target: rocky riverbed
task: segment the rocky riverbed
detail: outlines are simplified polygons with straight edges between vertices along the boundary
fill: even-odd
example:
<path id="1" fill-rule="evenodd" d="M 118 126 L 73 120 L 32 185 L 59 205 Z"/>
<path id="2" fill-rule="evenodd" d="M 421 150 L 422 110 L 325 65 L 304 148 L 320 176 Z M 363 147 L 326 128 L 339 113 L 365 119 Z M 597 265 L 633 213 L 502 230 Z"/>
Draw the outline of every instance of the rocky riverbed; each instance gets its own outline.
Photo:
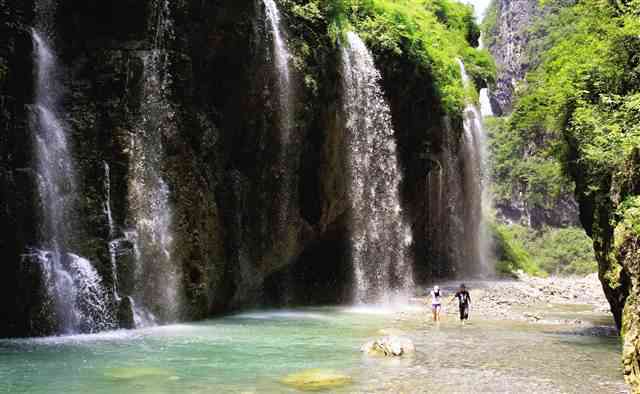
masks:
<path id="1" fill-rule="evenodd" d="M 510 320 L 527 322 L 535 324 L 564 325 L 574 327 L 576 333 L 584 335 L 595 335 L 616 336 L 617 332 L 610 317 L 609 307 L 596 274 L 583 277 L 559 277 L 539 278 L 520 273 L 516 280 L 474 281 L 464 281 L 471 295 L 471 319 L 496 320 Z M 448 282 L 439 284 L 444 293 L 444 319 L 458 319 L 457 303 L 452 298 L 461 282 Z M 428 288 L 421 295 L 413 299 L 413 303 L 425 306 L 425 314 L 429 318 L 430 297 Z M 402 312 L 400 319 L 408 319 L 411 312 Z"/>

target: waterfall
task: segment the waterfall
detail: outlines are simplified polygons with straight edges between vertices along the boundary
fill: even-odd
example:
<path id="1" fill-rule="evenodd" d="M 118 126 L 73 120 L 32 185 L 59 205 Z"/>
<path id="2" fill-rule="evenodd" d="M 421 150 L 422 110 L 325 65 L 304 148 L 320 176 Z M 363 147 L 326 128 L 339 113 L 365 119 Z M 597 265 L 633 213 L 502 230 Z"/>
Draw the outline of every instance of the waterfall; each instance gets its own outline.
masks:
<path id="1" fill-rule="evenodd" d="M 491 105 L 488 88 L 484 88 L 480 90 L 479 96 L 480 106 L 480 111 L 483 118 L 493 116 L 495 116 Z"/>
<path id="2" fill-rule="evenodd" d="M 277 6 L 274 0 L 263 0 L 266 16 L 272 36 L 274 65 L 278 80 L 279 100 L 280 111 L 281 135 L 283 144 L 287 144 L 293 123 L 292 96 L 291 75 L 289 63 L 290 53 L 286 39 L 286 35 L 281 23 L 281 16 Z"/>
<path id="3" fill-rule="evenodd" d="M 487 172 L 486 166 L 487 150 L 486 135 L 480 110 L 473 103 L 469 103 L 465 107 L 463 117 L 464 133 L 463 138 L 464 188 L 464 204 L 465 208 L 464 217 L 465 244 L 467 256 L 471 263 L 464 273 L 485 277 L 493 274 L 493 269 L 490 260 L 490 238 L 486 222 L 487 213 L 491 206 L 490 192 L 486 186 Z M 467 88 L 471 82 L 462 61 L 458 59 L 463 85 Z"/>
<path id="4" fill-rule="evenodd" d="M 154 27 L 153 36 L 153 49 L 140 52 L 143 68 L 143 88 L 139 122 L 131 135 L 130 146 L 130 165 L 128 186 L 129 213 L 135 229 L 125 232 L 125 238 L 134 245 L 135 273 L 135 288 L 133 296 L 136 306 L 141 309 L 134 312 L 139 315 L 150 316 L 146 321 L 155 321 L 156 317 L 163 321 L 172 321 L 177 319 L 180 311 L 180 296 L 181 270 L 178 262 L 173 259 L 173 211 L 169 200 L 170 191 L 163 174 L 165 159 L 163 137 L 175 132 L 175 112 L 169 100 L 171 77 L 169 70 L 168 51 L 163 47 L 172 36 L 172 25 L 169 13 L 169 2 L 165 0 L 156 0 L 150 25 Z"/>
<path id="5" fill-rule="evenodd" d="M 108 307 L 110 303 L 99 274 L 88 260 L 69 252 L 74 236 L 75 217 L 79 211 L 77 204 L 78 194 L 74 161 L 64 124 L 60 117 L 62 85 L 58 78 L 59 70 L 54 52 L 49 43 L 46 31 L 52 30 L 51 17 L 55 3 L 44 1 L 37 6 L 38 16 L 37 26 L 31 31 L 34 48 L 34 63 L 36 67 L 35 102 L 31 125 L 33 131 L 41 218 L 39 239 L 40 245 L 29 252 L 27 261 L 38 264 L 43 278 L 44 290 L 53 307 L 53 313 L 59 333 L 66 334 L 81 332 L 93 332 L 114 327 L 115 323 Z"/>
<path id="6" fill-rule="evenodd" d="M 404 221 L 399 199 L 399 185 L 401 181 L 401 174 L 398 163 L 390 110 L 379 83 L 381 76 L 367 47 L 357 34 L 351 32 L 346 35 L 347 43 L 342 48 L 343 86 L 344 92 L 343 102 L 348 136 L 349 183 L 349 194 L 352 206 L 350 222 L 351 240 L 351 254 L 355 284 L 355 299 L 358 303 L 388 301 L 396 295 L 407 296 L 413 287 L 413 276 L 410 261 L 411 230 Z"/>
<path id="7" fill-rule="evenodd" d="M 276 93 L 272 95 L 277 106 L 273 112 L 276 122 L 273 136 L 277 135 L 273 168 L 277 169 L 275 177 L 267 187 L 275 187 L 276 198 L 270 206 L 265 207 L 271 216 L 269 232 L 264 236 L 270 238 L 270 245 L 274 248 L 265 252 L 273 258 L 284 261 L 290 259 L 295 253 L 297 239 L 292 234 L 292 228 L 298 224 L 299 209 L 297 205 L 298 199 L 297 169 L 300 161 L 298 152 L 303 142 L 298 134 L 294 134 L 295 121 L 295 88 L 292 78 L 293 74 L 290 65 L 291 56 L 286 29 L 284 25 L 280 11 L 274 0 L 261 0 L 255 3 L 264 5 L 264 19 L 265 29 L 270 33 L 265 37 L 271 40 L 260 40 L 268 45 L 267 61 L 272 70 L 272 81 L 268 82 L 267 89 Z M 283 287 L 290 288 L 290 284 L 284 284 Z"/>

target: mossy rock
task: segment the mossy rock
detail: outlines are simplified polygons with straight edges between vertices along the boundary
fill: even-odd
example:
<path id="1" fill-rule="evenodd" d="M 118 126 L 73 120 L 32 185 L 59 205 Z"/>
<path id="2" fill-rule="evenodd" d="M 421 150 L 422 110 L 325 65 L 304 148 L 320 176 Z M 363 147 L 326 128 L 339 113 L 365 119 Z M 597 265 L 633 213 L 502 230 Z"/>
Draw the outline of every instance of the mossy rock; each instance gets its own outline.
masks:
<path id="1" fill-rule="evenodd" d="M 109 368 L 104 374 L 105 377 L 114 380 L 132 380 L 144 378 L 161 377 L 168 377 L 172 376 L 172 371 L 166 369 L 149 367 L 120 367 L 118 368 Z"/>
<path id="2" fill-rule="evenodd" d="M 338 388 L 352 383 L 352 378 L 346 375 L 331 370 L 311 369 L 289 375 L 282 379 L 280 383 L 302 391 L 320 391 Z"/>

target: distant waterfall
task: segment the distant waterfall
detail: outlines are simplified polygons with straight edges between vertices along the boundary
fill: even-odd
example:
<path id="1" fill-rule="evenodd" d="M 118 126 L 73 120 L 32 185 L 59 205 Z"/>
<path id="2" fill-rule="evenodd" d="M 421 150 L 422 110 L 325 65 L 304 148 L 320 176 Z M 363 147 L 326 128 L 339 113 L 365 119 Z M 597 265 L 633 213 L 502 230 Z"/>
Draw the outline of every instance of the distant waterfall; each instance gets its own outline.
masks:
<path id="1" fill-rule="evenodd" d="M 69 252 L 75 218 L 79 212 L 76 201 L 78 197 L 74 160 L 67 138 L 64 124 L 59 115 L 61 106 L 61 89 L 55 55 L 47 40 L 46 34 L 41 32 L 51 28 L 48 20 L 52 4 L 44 2 L 39 9 L 42 13 L 37 28 L 31 32 L 34 46 L 34 62 L 36 66 L 35 101 L 32 122 L 41 210 L 40 245 L 24 257 L 29 261 L 39 263 L 47 296 L 53 304 L 52 309 L 59 333 L 66 334 L 81 332 L 93 332 L 115 327 L 109 308 L 109 300 L 98 273 L 89 261 Z"/>
<path id="2" fill-rule="evenodd" d="M 390 111 L 379 82 L 381 77 L 370 52 L 357 34 L 351 32 L 346 34 L 347 42 L 342 48 L 344 103 L 348 132 L 349 192 L 352 206 L 351 217 L 351 256 L 353 263 L 356 302 L 388 302 L 396 295 L 407 295 L 413 287 L 413 276 L 409 250 L 412 242 L 411 231 L 403 219 L 399 198 L 399 185 L 401 181 Z"/>
<path id="3" fill-rule="evenodd" d="M 181 270 L 178 262 L 173 259 L 173 211 L 169 200 L 170 192 L 163 174 L 165 160 L 163 136 L 175 131 L 175 113 L 168 98 L 171 80 L 168 64 L 168 54 L 164 46 L 171 37 L 172 29 L 168 0 L 157 0 L 152 14 L 153 48 L 149 51 L 140 52 L 143 68 L 143 88 L 139 122 L 131 137 L 130 145 L 129 202 L 130 215 L 135 227 L 134 231 L 125 232 L 127 238 L 135 247 L 135 290 L 133 296 L 135 302 L 142 310 L 133 312 L 139 315 L 149 316 L 145 324 L 153 324 L 156 320 L 169 321 L 178 319 L 180 308 L 180 296 Z"/>
<path id="4" fill-rule="evenodd" d="M 493 274 L 493 269 L 490 259 L 490 238 L 485 220 L 491 204 L 490 194 L 486 186 L 487 172 L 486 166 L 487 152 L 486 134 L 484 129 L 482 116 L 477 106 L 472 103 L 467 103 L 463 114 L 464 132 L 463 160 L 464 166 L 464 201 L 465 209 L 464 216 L 465 246 L 470 264 L 463 273 L 469 275 L 475 275 L 485 277 Z M 463 62 L 458 59 L 463 84 L 466 88 L 471 82 L 466 72 Z"/>
<path id="5" fill-rule="evenodd" d="M 482 89 L 481 89 L 479 94 L 480 106 L 480 111 L 483 118 L 486 117 L 493 116 L 495 115 L 492 108 L 488 88 L 484 88 Z"/>

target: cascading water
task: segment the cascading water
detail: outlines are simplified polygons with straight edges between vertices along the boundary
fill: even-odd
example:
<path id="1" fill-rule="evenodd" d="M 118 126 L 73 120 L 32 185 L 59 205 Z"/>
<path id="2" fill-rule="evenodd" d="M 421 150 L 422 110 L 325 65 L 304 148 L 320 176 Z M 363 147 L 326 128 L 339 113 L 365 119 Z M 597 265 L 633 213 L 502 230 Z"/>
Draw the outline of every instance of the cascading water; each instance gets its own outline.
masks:
<path id="1" fill-rule="evenodd" d="M 480 111 L 483 118 L 489 117 L 495 115 L 492 108 L 490 99 L 489 94 L 489 90 L 486 88 L 481 89 L 479 94 L 480 106 Z"/>
<path id="2" fill-rule="evenodd" d="M 105 195 L 104 208 L 104 213 L 107 219 L 109 230 L 109 234 L 110 240 L 108 244 L 109 253 L 110 257 L 113 295 L 114 300 L 118 301 L 120 300 L 120 296 L 118 292 L 118 279 L 117 262 L 118 246 L 121 239 L 113 239 L 116 234 L 116 229 L 111 206 L 111 173 L 109 164 L 105 161 L 103 162 L 104 174 L 104 191 Z"/>
<path id="3" fill-rule="evenodd" d="M 486 185 L 486 160 L 487 156 L 486 147 L 486 134 L 484 130 L 483 121 L 480 111 L 476 105 L 468 103 L 465 108 L 463 116 L 464 124 L 464 143 L 463 152 L 465 156 L 463 160 L 464 166 L 464 205 L 465 209 L 464 216 L 465 245 L 467 254 L 466 258 L 473 264 L 468 266 L 464 274 L 485 277 L 490 276 L 494 273 L 490 260 L 490 237 L 485 219 L 491 206 L 490 194 Z M 458 59 L 463 85 L 467 88 L 471 82 L 462 61 Z"/>
<path id="4" fill-rule="evenodd" d="M 163 176 L 164 156 L 163 135 L 173 132 L 175 113 L 168 99 L 171 80 L 168 65 L 168 54 L 164 47 L 172 34 L 172 27 L 169 11 L 169 2 L 165 0 L 157 0 L 153 15 L 154 37 L 152 50 L 141 52 L 141 59 L 143 63 L 143 91 L 140 112 L 140 120 L 131 138 L 130 144 L 129 203 L 130 215 L 135 227 L 134 231 L 125 232 L 125 238 L 134 245 L 135 273 L 135 287 L 133 299 L 140 310 L 134 311 L 136 315 L 149 317 L 143 320 L 149 323 L 155 322 L 157 318 L 163 321 L 172 321 L 177 319 L 180 311 L 180 282 L 181 270 L 173 258 L 172 209 L 169 199 L 170 192 Z"/>
<path id="5" fill-rule="evenodd" d="M 390 110 L 379 82 L 381 76 L 367 47 L 357 34 L 350 32 L 346 35 L 347 42 L 342 48 L 343 85 L 344 93 L 343 99 L 348 131 L 348 153 L 350 173 L 349 193 L 352 205 L 351 218 L 351 247 L 355 284 L 355 302 L 390 302 L 396 296 L 407 296 L 413 287 L 413 274 L 410 259 L 411 231 L 403 219 L 399 198 L 399 185 L 401 181 L 401 174 L 398 163 Z"/>
<path id="6" fill-rule="evenodd" d="M 289 63 L 290 53 L 286 39 L 286 35 L 281 24 L 281 16 L 277 6 L 274 0 L 263 0 L 266 13 L 266 18 L 270 26 L 273 44 L 273 57 L 275 70 L 278 78 L 279 101 L 280 109 L 279 113 L 282 140 L 283 144 L 287 144 L 293 123 L 292 97 L 291 74 Z"/>
<path id="7" fill-rule="evenodd" d="M 298 199 L 297 168 L 299 168 L 299 157 L 298 152 L 302 143 L 298 134 L 294 133 L 295 127 L 295 89 L 290 61 L 292 57 L 289 49 L 287 31 L 275 0 L 260 0 L 255 3 L 264 7 L 264 17 L 265 29 L 270 33 L 259 39 L 268 45 L 267 49 L 267 61 L 272 70 L 272 81 L 268 82 L 267 89 L 276 93 L 271 95 L 277 106 L 273 112 L 276 121 L 273 135 L 278 137 L 273 146 L 276 153 L 272 167 L 277 169 L 276 178 L 265 187 L 276 187 L 276 198 L 265 208 L 272 214 L 268 233 L 264 236 L 270 238 L 270 249 L 266 250 L 268 258 L 284 261 L 293 257 L 295 253 L 296 239 L 292 231 L 298 223 L 299 210 L 297 204 Z M 285 289 L 291 288 L 289 280 L 281 285 Z M 289 290 L 284 290 L 285 298 L 288 300 Z"/>
<path id="8" fill-rule="evenodd" d="M 29 253 L 26 260 L 39 263 L 46 295 L 53 305 L 53 311 L 57 332 L 64 334 L 83 332 L 93 332 L 114 327 L 114 321 L 109 308 L 110 302 L 99 275 L 89 261 L 69 252 L 71 236 L 74 224 L 74 216 L 78 211 L 76 203 L 78 196 L 75 179 L 74 159 L 71 153 L 63 121 L 60 118 L 61 89 L 55 55 L 48 42 L 47 31 L 51 29 L 50 17 L 55 3 L 44 1 L 37 6 L 39 19 L 36 28 L 31 31 L 34 48 L 34 62 L 36 66 L 35 103 L 32 122 L 36 159 L 36 166 L 41 207 L 40 246 Z"/>

